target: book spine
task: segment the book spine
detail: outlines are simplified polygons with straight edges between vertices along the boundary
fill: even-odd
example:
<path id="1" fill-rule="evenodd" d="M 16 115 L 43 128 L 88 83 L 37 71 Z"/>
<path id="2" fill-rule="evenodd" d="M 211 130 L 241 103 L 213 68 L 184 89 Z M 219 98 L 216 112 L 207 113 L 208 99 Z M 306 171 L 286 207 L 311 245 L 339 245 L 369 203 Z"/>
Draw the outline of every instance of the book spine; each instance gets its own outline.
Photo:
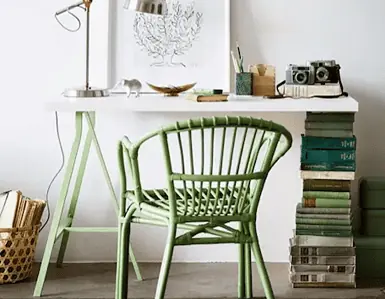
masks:
<path id="1" fill-rule="evenodd" d="M 316 208 L 310 208 L 304 207 L 302 203 L 299 203 L 296 209 L 297 213 L 302 214 L 317 214 L 315 215 L 322 214 L 349 214 L 351 213 L 351 209 L 349 208 L 327 208 L 329 207 L 323 208 L 314 207 Z"/>
<path id="2" fill-rule="evenodd" d="M 291 283 L 293 289 L 294 288 L 336 288 L 340 289 L 345 288 L 356 288 L 357 286 L 356 282 L 350 282 L 352 283 L 344 282 L 296 282 Z"/>
<path id="3" fill-rule="evenodd" d="M 341 149 L 350 150 L 355 150 L 356 148 L 356 138 L 355 136 L 347 138 L 340 138 L 322 137 L 310 136 L 306 136 L 302 134 L 301 137 L 302 138 L 301 147 L 305 149 L 326 149 L 324 150 L 333 149 L 337 149 L 343 150 Z"/>
<path id="4" fill-rule="evenodd" d="M 308 129 L 313 129 L 317 130 L 321 129 L 322 130 L 348 130 L 353 131 L 354 126 L 353 123 L 349 122 L 319 122 L 305 121 L 305 129 L 310 130 Z"/>
<path id="5" fill-rule="evenodd" d="M 328 220 L 351 221 L 352 217 L 352 215 L 348 212 L 347 212 L 344 214 L 324 214 L 318 213 L 320 214 L 312 213 L 301 213 L 301 212 L 297 210 L 296 217 L 303 220 L 308 219 L 324 220 Z"/>
<path id="6" fill-rule="evenodd" d="M 333 180 L 315 180 L 309 179 L 311 180 L 304 180 L 303 183 L 303 191 L 321 191 L 340 192 L 349 192 L 351 188 L 351 182 L 349 181 Z"/>
<path id="7" fill-rule="evenodd" d="M 334 172 L 338 171 L 343 172 L 355 172 L 356 170 L 356 164 L 355 162 L 352 162 L 348 163 L 341 164 L 333 163 L 323 163 L 311 164 L 301 163 L 301 170 L 312 171 L 327 171 Z"/>
<path id="8" fill-rule="evenodd" d="M 293 256 L 302 256 L 300 257 L 313 256 L 354 256 L 356 255 L 356 251 L 354 247 L 309 247 L 291 246 L 290 249 L 290 255 Z M 290 239 L 290 243 L 292 244 L 292 239 Z"/>
<path id="9" fill-rule="evenodd" d="M 305 130 L 305 134 L 308 136 L 319 137 L 332 137 L 339 138 L 346 137 L 344 138 L 353 137 L 353 132 L 349 130 L 316 130 L 310 129 L 312 130 Z"/>
<path id="10" fill-rule="evenodd" d="M 340 163 L 353 162 L 356 160 L 356 150 L 320 150 L 306 149 L 302 148 L 301 153 L 301 162 L 305 164 L 331 163 L 331 164 L 335 163 L 340 164 Z"/>
<path id="11" fill-rule="evenodd" d="M 292 265 L 289 270 L 293 273 L 310 272 L 314 273 L 315 272 L 332 273 L 351 274 L 355 274 L 356 268 L 354 265 Z"/>
<path id="12" fill-rule="evenodd" d="M 305 272 L 301 273 L 291 273 L 290 276 L 291 282 L 305 282 L 310 283 L 308 282 L 321 283 L 353 283 L 355 280 L 355 274 L 351 274 L 329 273 L 308 273 Z"/>
<path id="13" fill-rule="evenodd" d="M 306 115 L 306 121 L 315 122 L 332 122 L 336 123 L 337 122 L 343 122 L 354 123 L 355 119 L 355 113 L 341 112 L 307 112 Z"/>
<path id="14" fill-rule="evenodd" d="M 297 235 L 292 238 L 290 242 L 291 242 L 291 246 L 295 246 L 316 247 L 353 247 L 354 243 L 354 240 L 352 236 L 351 237 L 343 238 L 331 236 L 327 236 L 305 235 Z"/>
<path id="15" fill-rule="evenodd" d="M 344 199 L 350 199 L 350 192 L 343 192 L 323 191 L 304 191 L 303 193 L 303 197 L 306 198 L 325 198 Z"/>
<path id="16" fill-rule="evenodd" d="M 351 220 L 349 219 L 344 220 L 336 219 L 326 219 L 314 218 L 314 214 L 313 216 L 312 214 L 313 218 L 306 218 L 296 217 L 296 222 L 297 226 L 298 224 L 306 225 L 304 224 L 315 225 L 334 225 L 338 226 L 340 225 L 347 226 L 351 225 Z M 299 228 L 298 226 L 296 227 Z"/>
<path id="17" fill-rule="evenodd" d="M 317 179 L 321 180 L 323 179 L 342 180 L 348 180 L 350 181 L 355 180 L 355 172 L 353 171 L 316 171 L 302 170 L 300 174 L 302 179 Z"/>
<path id="18" fill-rule="evenodd" d="M 339 237 L 352 237 L 353 235 L 351 231 L 334 231 L 328 230 L 330 231 L 322 230 L 308 230 L 296 229 L 296 234 L 299 235 L 303 235 L 320 236 Z"/>
<path id="19" fill-rule="evenodd" d="M 302 201 L 302 206 L 306 208 L 307 207 L 314 208 L 318 207 L 323 208 L 350 208 L 351 206 L 351 202 L 350 200 L 340 199 L 335 199 L 315 198 L 303 198 Z"/>
<path id="20" fill-rule="evenodd" d="M 355 265 L 356 261 L 356 257 L 354 256 L 341 256 L 343 257 L 335 256 L 319 256 L 315 257 L 291 257 L 290 259 L 292 264 L 297 265 L 303 265 L 301 264 L 310 265 L 331 265 L 329 264 L 336 265 L 334 264 L 341 265 Z"/>
<path id="21" fill-rule="evenodd" d="M 316 231 L 318 230 L 323 231 L 330 231 L 347 232 L 351 232 L 352 230 L 352 226 L 350 225 L 334 225 L 328 224 L 330 225 L 308 224 L 296 224 L 296 228 L 299 230 L 303 230 Z"/>

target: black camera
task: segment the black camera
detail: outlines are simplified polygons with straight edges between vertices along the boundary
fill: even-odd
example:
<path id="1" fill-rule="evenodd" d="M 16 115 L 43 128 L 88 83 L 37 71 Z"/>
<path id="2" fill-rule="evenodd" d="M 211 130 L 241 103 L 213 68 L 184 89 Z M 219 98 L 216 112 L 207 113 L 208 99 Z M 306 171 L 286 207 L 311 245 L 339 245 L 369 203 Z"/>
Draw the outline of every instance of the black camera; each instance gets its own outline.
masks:
<path id="1" fill-rule="evenodd" d="M 314 84 L 338 83 L 340 79 L 339 71 L 341 67 L 337 64 L 336 64 L 335 60 L 320 60 L 316 61 L 309 61 L 306 65 L 311 66 L 314 68 Z"/>

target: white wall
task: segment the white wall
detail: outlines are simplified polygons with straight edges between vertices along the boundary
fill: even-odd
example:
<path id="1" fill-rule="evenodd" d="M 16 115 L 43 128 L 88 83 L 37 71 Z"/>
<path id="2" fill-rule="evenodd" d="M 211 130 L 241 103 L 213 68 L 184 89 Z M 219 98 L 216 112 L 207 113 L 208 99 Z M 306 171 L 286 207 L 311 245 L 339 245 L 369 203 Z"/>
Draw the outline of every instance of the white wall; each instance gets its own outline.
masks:
<path id="1" fill-rule="evenodd" d="M 381 0 L 364 1 L 356 0 L 324 1 L 286 0 L 232 0 L 232 41 L 238 40 L 242 46 L 247 63 L 270 63 L 276 65 L 278 80 L 283 79 L 285 66 L 289 63 L 299 63 L 308 59 L 335 58 L 342 66 L 342 75 L 346 89 L 361 103 L 355 129 L 359 141 L 358 156 L 358 176 L 384 173 L 385 167 L 382 161 L 385 145 L 381 134 L 385 125 L 384 110 L 385 54 L 385 44 L 382 39 L 385 25 L 385 3 Z M 0 35 L 2 39 L 0 50 L 1 113 L 0 122 L 0 135 L 2 139 L 2 148 L 0 152 L 0 189 L 19 188 L 28 196 L 44 197 L 48 183 L 60 165 L 60 154 L 55 134 L 54 115 L 43 110 L 44 102 L 56 98 L 65 87 L 82 84 L 83 80 L 83 33 L 71 34 L 63 30 L 53 18 L 54 11 L 72 2 L 61 0 L 39 6 L 35 3 L 4 2 L 0 11 Z M 301 182 L 298 175 L 299 157 L 299 135 L 303 129 L 303 114 L 265 114 L 260 116 L 274 120 L 287 126 L 296 137 L 292 150 L 271 173 L 260 209 L 258 224 L 261 242 L 266 260 L 276 262 L 287 261 L 288 249 L 288 239 L 294 226 L 295 204 L 300 201 Z M 114 184 L 118 188 L 115 153 L 116 140 L 125 133 L 134 139 L 164 123 L 193 116 L 189 115 L 134 115 L 121 113 L 114 115 L 100 115 L 97 128 Z M 77 212 L 76 225 L 107 226 L 115 225 L 114 215 L 100 168 L 92 151 Z M 115 236 L 104 234 L 82 234 L 71 237 L 67 257 L 67 261 L 109 261 L 115 259 Z M 160 260 L 166 234 L 164 229 L 134 227 L 132 242 L 138 258 L 145 261 Z M 174 260 L 185 261 L 232 261 L 236 259 L 236 246 L 177 248 Z M 74 129 L 71 115 L 60 114 L 60 129 L 65 151 L 69 152 Z M 53 209 L 56 202 L 62 175 L 51 190 L 50 202 Z M 41 258 L 48 231 L 47 227 L 42 233 L 39 244 L 37 258 Z M 102 84 L 105 74 L 95 73 L 96 84 Z M 159 152 L 153 148 L 144 152 L 154 159 Z M 119 75 L 119 63 L 112 71 L 114 81 Z M 94 49 L 94 55 L 103 57 L 104 49 Z M 121 55 L 118 51 L 112 55 L 113 61 L 118 62 Z M 156 175 L 147 172 L 144 180 L 148 181 Z M 119 45 L 119 32 L 113 36 Z M 117 24 L 122 21 L 117 14 Z"/>

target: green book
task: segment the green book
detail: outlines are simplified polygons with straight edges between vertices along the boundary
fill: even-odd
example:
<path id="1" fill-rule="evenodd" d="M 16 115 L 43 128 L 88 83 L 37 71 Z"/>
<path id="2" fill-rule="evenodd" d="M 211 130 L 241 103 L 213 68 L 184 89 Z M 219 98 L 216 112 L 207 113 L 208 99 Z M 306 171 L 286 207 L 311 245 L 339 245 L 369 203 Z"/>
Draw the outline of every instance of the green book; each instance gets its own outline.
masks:
<path id="1" fill-rule="evenodd" d="M 306 198 L 325 198 L 344 199 L 350 199 L 351 197 L 350 192 L 343 192 L 323 191 L 303 191 L 303 197 Z"/>
<path id="2" fill-rule="evenodd" d="M 308 230 L 296 229 L 295 231 L 296 235 L 300 235 L 317 236 L 339 237 L 353 237 L 353 233 L 350 231 L 334 231 L 314 230 Z"/>
<path id="3" fill-rule="evenodd" d="M 305 129 L 326 130 L 348 130 L 353 131 L 354 127 L 354 126 L 352 122 L 319 122 L 305 121 Z"/>
<path id="4" fill-rule="evenodd" d="M 356 138 L 355 136 L 346 138 L 344 137 L 340 138 L 324 137 L 320 137 L 306 136 L 302 134 L 301 137 L 301 148 L 308 149 L 336 149 L 355 150 L 357 145 Z"/>
<path id="5" fill-rule="evenodd" d="M 308 149 L 301 147 L 301 163 L 307 164 L 330 163 L 339 163 L 356 162 L 356 150 L 345 150 L 329 149 L 325 150 L 317 149 Z"/>
<path id="6" fill-rule="evenodd" d="M 343 137 L 347 138 L 349 137 L 353 137 L 353 131 L 349 130 L 324 130 L 308 129 L 310 130 L 305 130 L 305 134 L 306 136 L 319 137 L 330 137 L 339 138 Z"/>
<path id="7" fill-rule="evenodd" d="M 333 172 L 355 172 L 356 170 L 356 164 L 355 162 L 335 163 L 330 163 L 320 162 L 318 163 L 311 163 L 309 164 L 305 163 L 301 163 L 300 168 L 301 166 L 301 170 L 308 171 L 316 171 L 320 172 L 324 171 Z"/>
<path id="8" fill-rule="evenodd" d="M 318 207 L 323 208 L 321 207 L 328 208 L 350 208 L 351 206 L 351 200 L 342 199 L 324 198 L 303 198 L 302 201 L 303 207 L 307 207 L 314 208 Z"/>
<path id="9" fill-rule="evenodd" d="M 347 212 L 343 214 L 329 213 L 331 214 L 311 213 L 301 213 L 301 212 L 297 207 L 296 218 L 299 219 L 304 219 L 302 220 L 308 219 L 313 220 L 311 219 L 321 220 L 325 219 L 326 220 L 338 220 L 351 221 L 352 217 L 352 213 L 351 215 L 347 210 Z M 314 209 L 323 209 L 321 208 L 313 208 Z M 310 210 L 311 208 L 307 208 Z"/>
<path id="10" fill-rule="evenodd" d="M 351 214 L 351 208 L 345 208 L 325 207 L 305 207 L 302 203 L 298 203 L 296 209 L 297 213 L 304 214 L 317 214 L 315 215 L 324 214 L 333 214 L 337 215 L 342 214 L 342 215 Z"/>
<path id="11" fill-rule="evenodd" d="M 315 215 L 311 215 L 314 216 L 310 218 L 302 217 L 296 217 L 296 224 L 307 225 L 326 225 L 347 226 L 351 226 L 352 222 L 351 218 L 347 219 L 329 219 L 319 218 L 315 218 Z"/>
<path id="12" fill-rule="evenodd" d="M 328 231 L 352 231 L 352 226 L 350 225 L 326 225 L 306 224 L 296 224 L 296 229 L 303 230 L 312 230 L 317 231 L 315 230 Z"/>
<path id="13" fill-rule="evenodd" d="M 335 122 L 333 123 L 340 122 L 347 122 L 354 123 L 355 119 L 355 113 L 343 112 L 307 112 L 306 115 L 306 121 L 317 122 Z"/>
<path id="14" fill-rule="evenodd" d="M 330 180 L 310 179 L 308 180 L 304 180 L 303 183 L 303 191 L 322 191 L 341 192 L 349 192 L 351 188 L 351 181 L 343 180 Z"/>

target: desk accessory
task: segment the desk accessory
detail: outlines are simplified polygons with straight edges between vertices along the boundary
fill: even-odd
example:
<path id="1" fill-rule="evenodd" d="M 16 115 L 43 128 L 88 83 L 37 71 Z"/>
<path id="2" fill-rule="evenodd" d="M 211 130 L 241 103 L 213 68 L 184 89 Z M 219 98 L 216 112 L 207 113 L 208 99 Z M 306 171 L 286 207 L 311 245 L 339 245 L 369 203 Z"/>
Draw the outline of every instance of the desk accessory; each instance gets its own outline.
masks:
<path id="1" fill-rule="evenodd" d="M 319 97 L 324 98 L 336 98 L 349 96 L 344 90 L 340 74 L 340 65 L 334 60 L 318 60 L 316 61 L 307 61 L 307 63 L 302 65 L 289 64 L 286 69 L 286 80 L 277 85 L 277 90 L 280 97 L 305 98 Z M 283 86 L 283 91 L 279 90 Z"/>
<path id="2" fill-rule="evenodd" d="M 135 93 L 135 96 L 138 97 L 140 96 L 140 92 L 142 88 L 142 85 L 140 81 L 136 79 L 129 80 L 125 79 L 122 79 L 115 85 L 113 89 L 120 87 L 124 89 L 125 93 L 126 93 L 128 98 L 130 97 L 132 93 Z"/>
<path id="3" fill-rule="evenodd" d="M 239 72 L 241 73 L 236 73 L 236 95 L 252 95 L 253 91 L 253 73 L 249 72 Z"/>
<path id="4" fill-rule="evenodd" d="M 76 8 L 82 8 L 86 13 L 86 51 L 85 74 L 85 84 L 84 86 L 66 89 L 63 94 L 67 97 L 83 98 L 104 97 L 110 96 L 110 90 L 97 87 L 90 87 L 89 76 L 90 50 L 90 16 L 92 0 L 83 0 L 81 1 L 69 6 L 56 12 L 55 17 L 62 27 L 71 32 L 75 32 L 79 30 L 81 26 L 81 22 L 77 16 L 72 13 L 72 10 Z M 124 6 L 125 9 L 132 10 L 138 12 L 159 15 L 164 15 L 166 12 L 167 3 L 163 0 L 126 0 Z M 65 26 L 59 21 L 58 17 L 67 12 L 77 20 L 78 26 L 74 31 Z"/>
<path id="5" fill-rule="evenodd" d="M 162 93 L 166 96 L 170 97 L 174 97 L 179 96 L 179 94 L 189 90 L 195 86 L 197 84 L 195 83 L 178 86 L 168 86 L 170 87 L 162 86 L 156 86 L 152 84 L 148 83 L 146 84 L 152 89 L 160 93 Z"/>
<path id="6" fill-rule="evenodd" d="M 253 96 L 274 96 L 275 94 L 275 67 L 271 65 L 261 64 L 255 65 L 249 65 L 249 72 L 253 73 L 253 81 L 252 88 L 253 88 L 252 92 Z"/>

